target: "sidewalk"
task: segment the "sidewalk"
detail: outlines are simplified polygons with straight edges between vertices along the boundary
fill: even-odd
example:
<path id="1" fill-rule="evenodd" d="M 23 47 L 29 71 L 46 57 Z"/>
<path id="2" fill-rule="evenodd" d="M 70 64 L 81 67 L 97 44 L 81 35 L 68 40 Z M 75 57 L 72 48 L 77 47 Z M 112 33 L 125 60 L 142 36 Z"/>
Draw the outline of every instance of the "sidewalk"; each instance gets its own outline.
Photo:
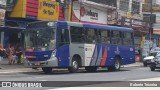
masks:
<path id="1" fill-rule="evenodd" d="M 24 68 L 26 67 L 22 64 L 15 64 L 17 63 L 13 64 L 8 64 L 8 60 L 6 59 L 5 59 L 1 61 L 0 64 L 0 73 L 13 73 L 24 72 L 28 72 L 33 70 L 30 68 Z"/>
<path id="2" fill-rule="evenodd" d="M 133 64 L 123 65 L 121 66 L 123 67 L 143 67 L 143 62 L 137 62 Z"/>
<path id="3" fill-rule="evenodd" d="M 11 74 L 12 72 L 12 74 L 16 73 L 20 73 L 31 72 L 38 72 L 42 69 L 38 69 L 26 68 L 25 67 L 23 64 L 19 65 L 16 64 L 12 65 L 7 64 L 3 64 L 1 65 L 0 66 L 0 74 Z"/>
<path id="4" fill-rule="evenodd" d="M 3 59 L 0 63 L 0 68 L 3 69 L 12 69 L 21 68 L 25 68 L 23 64 L 18 64 L 14 63 L 16 64 L 10 64 L 12 65 L 8 64 L 8 60 L 7 59 Z"/>

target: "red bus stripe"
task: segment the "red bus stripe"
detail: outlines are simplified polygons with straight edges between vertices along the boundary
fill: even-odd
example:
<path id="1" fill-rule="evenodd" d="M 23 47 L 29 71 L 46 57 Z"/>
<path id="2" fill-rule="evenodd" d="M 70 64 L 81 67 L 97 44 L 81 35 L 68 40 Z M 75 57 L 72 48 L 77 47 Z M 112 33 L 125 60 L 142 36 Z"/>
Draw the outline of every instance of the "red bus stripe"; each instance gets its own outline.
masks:
<path id="1" fill-rule="evenodd" d="M 105 66 L 107 57 L 107 52 L 106 47 L 103 54 L 102 62 L 101 60 L 101 66 Z"/>

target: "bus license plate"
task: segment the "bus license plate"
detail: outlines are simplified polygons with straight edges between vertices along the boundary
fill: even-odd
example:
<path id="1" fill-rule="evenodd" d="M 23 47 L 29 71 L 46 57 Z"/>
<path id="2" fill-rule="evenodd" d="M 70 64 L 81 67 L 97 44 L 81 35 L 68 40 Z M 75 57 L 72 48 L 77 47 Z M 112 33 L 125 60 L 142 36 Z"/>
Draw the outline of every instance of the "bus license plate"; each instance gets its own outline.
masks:
<path id="1" fill-rule="evenodd" d="M 40 62 L 36 62 L 35 65 L 40 65 Z"/>

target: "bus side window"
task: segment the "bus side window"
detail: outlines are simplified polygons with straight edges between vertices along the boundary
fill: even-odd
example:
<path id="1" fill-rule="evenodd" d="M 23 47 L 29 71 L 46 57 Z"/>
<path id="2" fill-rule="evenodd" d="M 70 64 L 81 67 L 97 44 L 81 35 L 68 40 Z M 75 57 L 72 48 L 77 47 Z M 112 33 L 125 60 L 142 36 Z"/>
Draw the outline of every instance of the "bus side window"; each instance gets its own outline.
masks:
<path id="1" fill-rule="evenodd" d="M 66 44 L 69 44 L 70 40 L 69 42 L 69 33 L 68 29 L 59 28 L 57 31 L 58 31 L 58 40 L 59 46 L 62 46 Z"/>
<path id="2" fill-rule="evenodd" d="M 132 34 L 133 33 L 128 32 L 124 32 L 123 35 L 123 44 L 126 45 L 133 45 Z"/>
<path id="3" fill-rule="evenodd" d="M 71 42 L 74 43 L 84 43 L 85 41 L 85 33 L 83 28 L 82 27 L 78 27 L 72 26 L 70 28 L 71 38 Z"/>
<path id="4" fill-rule="evenodd" d="M 97 43 L 101 43 L 101 32 L 99 28 L 96 33 L 97 39 Z"/>
<path id="5" fill-rule="evenodd" d="M 111 34 L 111 40 L 112 42 L 110 43 L 120 45 L 122 44 L 122 32 L 118 31 L 112 31 Z"/>
<path id="6" fill-rule="evenodd" d="M 100 30 L 101 34 L 101 43 L 106 44 L 110 44 L 110 31 L 108 30 L 101 30 L 103 29 Z"/>
<path id="7" fill-rule="evenodd" d="M 97 41 L 96 30 L 97 29 L 91 28 L 86 28 L 86 36 L 87 34 L 86 39 L 86 43 L 92 44 L 97 42 L 96 39 Z"/>

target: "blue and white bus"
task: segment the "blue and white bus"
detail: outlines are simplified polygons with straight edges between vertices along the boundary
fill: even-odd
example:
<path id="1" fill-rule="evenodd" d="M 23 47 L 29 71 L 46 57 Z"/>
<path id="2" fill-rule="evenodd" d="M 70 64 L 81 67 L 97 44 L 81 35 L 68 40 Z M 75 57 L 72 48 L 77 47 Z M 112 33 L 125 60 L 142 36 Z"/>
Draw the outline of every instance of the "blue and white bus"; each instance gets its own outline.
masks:
<path id="1" fill-rule="evenodd" d="M 110 70 L 120 70 L 121 65 L 123 65 L 135 63 L 135 58 L 134 37 L 134 31 L 130 28 L 103 25 L 93 24 L 87 24 L 74 22 L 58 21 L 40 21 L 31 23 L 27 26 L 27 30 L 25 30 L 25 65 L 28 67 L 34 68 L 34 67 L 38 68 L 42 68 L 42 69 L 45 73 L 49 73 L 52 72 L 52 68 L 67 68 L 71 72 L 77 72 L 80 67 L 84 67 L 86 71 L 91 72 L 96 71 L 98 67 L 107 67 L 109 71 Z"/>

